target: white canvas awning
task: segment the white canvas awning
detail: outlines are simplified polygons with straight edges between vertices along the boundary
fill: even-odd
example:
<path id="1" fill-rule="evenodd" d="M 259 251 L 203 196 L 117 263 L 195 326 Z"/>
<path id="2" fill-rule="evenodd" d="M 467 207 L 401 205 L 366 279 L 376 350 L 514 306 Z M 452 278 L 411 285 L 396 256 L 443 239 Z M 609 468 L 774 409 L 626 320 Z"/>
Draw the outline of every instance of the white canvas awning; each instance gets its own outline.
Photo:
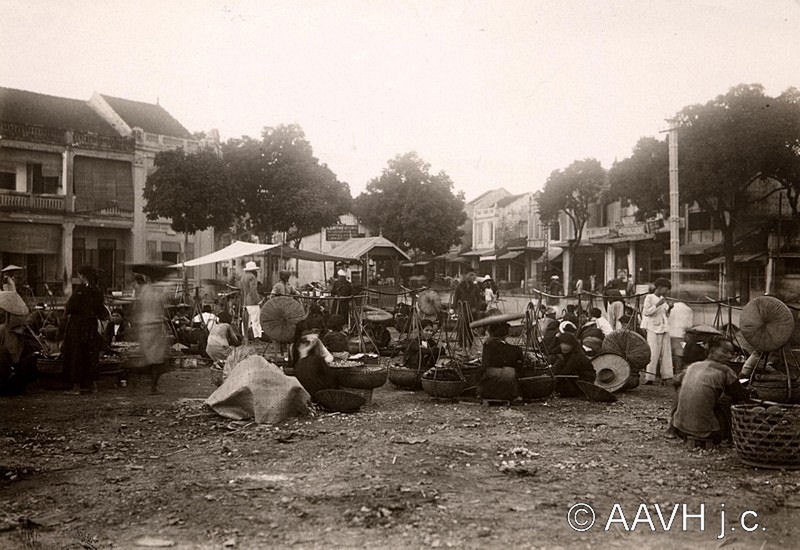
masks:
<path id="1" fill-rule="evenodd" d="M 260 254 L 273 248 L 280 246 L 279 244 L 264 244 L 250 243 L 242 241 L 235 241 L 224 248 L 209 254 L 194 259 L 181 264 L 176 264 L 172 267 L 183 267 L 181 266 L 191 267 L 232 260 L 240 257 Z"/>

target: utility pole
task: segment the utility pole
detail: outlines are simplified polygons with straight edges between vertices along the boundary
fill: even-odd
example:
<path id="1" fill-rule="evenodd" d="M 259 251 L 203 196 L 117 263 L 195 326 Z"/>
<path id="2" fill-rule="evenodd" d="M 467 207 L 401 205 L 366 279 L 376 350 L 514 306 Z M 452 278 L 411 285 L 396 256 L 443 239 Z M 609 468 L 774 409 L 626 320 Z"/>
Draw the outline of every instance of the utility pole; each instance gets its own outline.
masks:
<path id="1" fill-rule="evenodd" d="M 667 120 L 671 125 L 668 131 L 669 175 L 669 202 L 670 206 L 669 217 L 670 249 L 670 270 L 673 294 L 677 296 L 680 284 L 680 271 L 681 267 L 680 252 L 680 219 L 678 153 L 678 128 L 676 120 Z"/>

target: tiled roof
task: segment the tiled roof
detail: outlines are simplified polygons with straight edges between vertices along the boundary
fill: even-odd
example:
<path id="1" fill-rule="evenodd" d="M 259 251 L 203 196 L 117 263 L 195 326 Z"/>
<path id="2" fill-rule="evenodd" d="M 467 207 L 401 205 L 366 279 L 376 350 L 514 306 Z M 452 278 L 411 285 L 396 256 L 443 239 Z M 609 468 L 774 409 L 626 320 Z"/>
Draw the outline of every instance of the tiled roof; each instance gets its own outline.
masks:
<path id="1" fill-rule="evenodd" d="M 0 121 L 23 125 L 29 125 L 64 130 L 70 130 L 87 132 L 118 137 L 119 135 L 114 128 L 95 112 L 86 101 L 48 95 L 22 90 L 0 87 Z"/>
<path id="2" fill-rule="evenodd" d="M 145 132 L 180 138 L 191 138 L 191 133 L 160 105 L 119 98 L 101 94 L 101 96 L 108 104 L 130 128 L 142 128 Z"/>
<path id="3" fill-rule="evenodd" d="M 507 206 L 512 203 L 526 195 L 524 192 L 523 194 L 511 195 L 498 200 L 495 204 L 496 206 L 501 208 Z"/>
<path id="4" fill-rule="evenodd" d="M 370 237 L 352 238 L 335 247 L 331 252 L 333 255 L 355 259 L 359 259 L 368 253 L 371 255 L 390 256 L 400 257 L 409 260 L 409 258 L 402 250 L 389 240 L 381 236 Z"/>
<path id="5" fill-rule="evenodd" d="M 486 191 L 474 199 L 468 202 L 469 205 L 476 204 L 483 199 L 488 195 L 494 192 L 500 191 L 505 193 L 508 194 L 509 192 L 503 188 L 500 188 L 496 189 L 491 189 L 487 191 Z"/>

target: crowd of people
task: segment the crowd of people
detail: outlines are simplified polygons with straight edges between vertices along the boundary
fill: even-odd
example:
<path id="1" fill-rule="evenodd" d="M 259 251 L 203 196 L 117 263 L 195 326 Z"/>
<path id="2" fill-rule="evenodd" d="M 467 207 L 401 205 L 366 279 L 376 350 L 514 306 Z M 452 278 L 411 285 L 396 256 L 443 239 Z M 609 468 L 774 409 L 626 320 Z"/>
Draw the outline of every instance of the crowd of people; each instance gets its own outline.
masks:
<path id="1" fill-rule="evenodd" d="M 644 373 L 644 384 L 675 384 L 676 396 L 668 434 L 674 436 L 719 440 L 729 437 L 729 404 L 747 399 L 747 391 L 729 365 L 734 349 L 730 340 L 691 331 L 691 310 L 669 298 L 670 280 L 656 279 L 637 312 L 628 299 L 633 291 L 624 273 L 603 287 L 604 312 L 600 307 L 569 304 L 560 312 L 547 300 L 531 301 L 538 335 L 538 351 L 557 379 L 556 392 L 563 397 L 580 396 L 574 381 L 595 382 L 592 358 L 601 352 L 604 338 L 621 329 L 639 330 L 646 338 L 651 356 Z M 133 367 L 151 375 L 151 391 L 157 392 L 159 378 L 167 369 L 170 339 L 165 327 L 166 300 L 158 281 L 166 273 L 146 267 L 134 270 L 135 282 L 134 300 L 128 309 L 105 307 L 94 268 L 82 267 L 76 271 L 79 279 L 64 307 L 65 323 L 57 329 L 46 324 L 40 309 L 23 318 L 6 313 L 0 329 L 0 376 L 6 379 L 24 363 L 20 341 L 27 333 L 20 327 L 35 326 L 31 333 L 62 339 L 61 352 L 70 394 L 97 392 L 99 353 L 124 340 L 140 343 Z M 462 315 L 484 334 L 477 388 L 478 398 L 513 403 L 521 399 L 519 380 L 526 375 L 526 349 L 508 342 L 509 317 L 500 312 L 499 290 L 491 275 L 465 274 L 453 291 L 450 310 L 435 318 L 419 319 L 401 349 L 403 366 L 416 372 L 418 382 L 450 354 L 449 344 L 440 339 L 440 330 L 449 317 Z M 331 368 L 333 354 L 351 351 L 350 302 L 354 288 L 341 269 L 329 289 L 333 305 L 325 309 L 320 302 L 303 300 L 308 316 L 298 324 L 289 349 L 289 366 L 311 396 L 322 389 L 335 389 L 338 384 Z M 225 362 L 235 347 L 262 338 L 261 308 L 266 300 L 279 296 L 300 297 L 288 271 L 281 271 L 268 296 L 259 292 L 257 264 L 246 262 L 239 283 L 243 323 L 237 327 L 228 308 L 217 309 L 207 304 L 191 318 L 181 313 L 194 328 L 201 328 L 206 335 L 202 351 L 213 361 Z M 14 267 L 4 271 L 4 293 L 15 293 Z M 551 288 L 560 291 L 558 277 L 551 279 Z M 389 344 L 382 340 L 376 348 Z M 630 322 L 632 315 L 640 324 Z"/>

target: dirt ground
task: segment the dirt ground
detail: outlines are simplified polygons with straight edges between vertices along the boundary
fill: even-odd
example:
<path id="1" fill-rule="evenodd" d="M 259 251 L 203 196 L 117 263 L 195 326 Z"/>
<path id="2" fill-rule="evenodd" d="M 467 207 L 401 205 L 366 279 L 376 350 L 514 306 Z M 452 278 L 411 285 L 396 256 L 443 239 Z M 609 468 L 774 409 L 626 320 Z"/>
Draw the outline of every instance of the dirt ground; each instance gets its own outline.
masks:
<path id="1" fill-rule="evenodd" d="M 128 548 L 171 543 L 173 548 L 445 548 L 797 548 L 800 532 L 800 473 L 754 469 L 740 464 L 732 448 L 694 449 L 664 436 L 672 388 L 641 386 L 611 405 L 556 398 L 516 407 L 485 407 L 473 402 L 437 401 L 420 392 L 399 391 L 388 384 L 374 392 L 373 403 L 357 414 L 326 414 L 273 426 L 226 420 L 204 409 L 201 401 L 214 390 L 207 368 L 175 370 L 162 376 L 163 395 L 149 396 L 146 379 L 122 388 L 106 382 L 98 394 L 79 397 L 32 387 L 27 396 L 0 399 L 0 548 Z M 582 533 L 569 527 L 568 511 L 578 502 L 593 506 L 596 523 Z M 573 517 L 583 525 L 591 517 L 586 510 Z M 722 511 L 725 515 L 724 537 L 720 537 Z"/>

